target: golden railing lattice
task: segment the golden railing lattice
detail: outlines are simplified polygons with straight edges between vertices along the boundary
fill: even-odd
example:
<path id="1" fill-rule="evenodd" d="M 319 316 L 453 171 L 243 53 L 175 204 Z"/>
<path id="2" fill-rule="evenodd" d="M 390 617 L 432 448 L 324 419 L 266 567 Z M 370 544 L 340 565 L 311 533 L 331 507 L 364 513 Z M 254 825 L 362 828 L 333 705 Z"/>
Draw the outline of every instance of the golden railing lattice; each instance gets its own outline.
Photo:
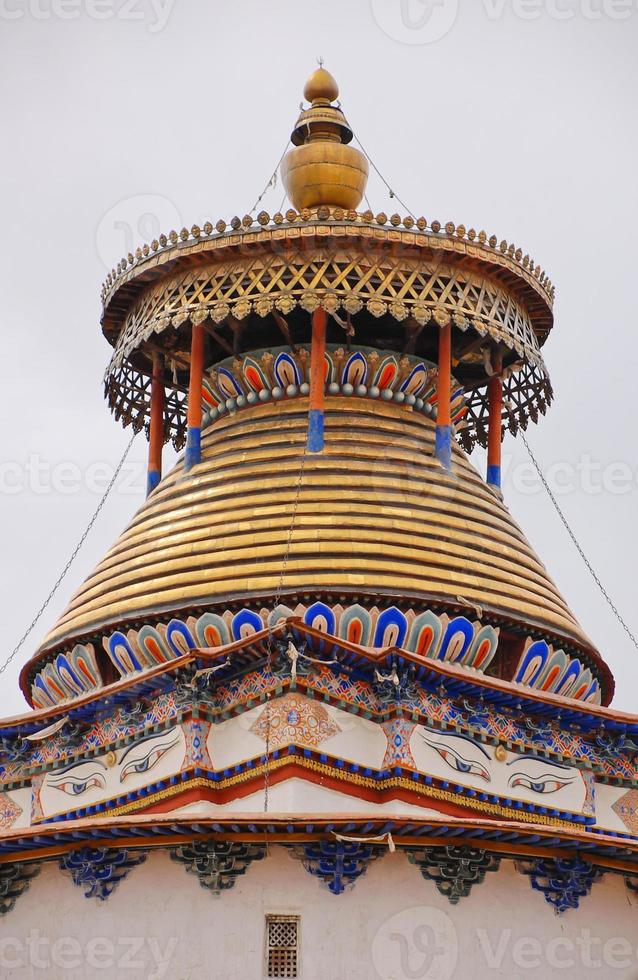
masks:
<path id="1" fill-rule="evenodd" d="M 506 378 L 503 424 L 513 432 L 543 411 L 551 399 L 551 387 L 529 314 L 506 287 L 487 276 L 455 264 L 354 247 L 336 249 L 327 247 L 306 251 L 300 247 L 242 255 L 173 273 L 145 290 L 126 315 L 105 380 L 108 403 L 119 418 L 140 428 L 146 423 L 150 394 L 148 377 L 130 362 L 138 351 L 163 332 L 208 319 L 219 325 L 230 317 L 240 321 L 252 315 L 265 318 L 275 311 L 285 315 L 298 307 L 310 313 L 320 304 L 333 313 L 344 312 L 353 316 L 364 310 L 374 317 L 390 316 L 399 324 L 410 318 L 422 325 L 443 315 L 452 316 L 457 329 L 474 331 L 505 345 L 518 356 L 517 368 Z M 467 450 L 477 442 L 484 444 L 486 436 L 485 389 L 470 392 L 468 416 L 460 436 Z M 184 439 L 184 393 L 175 389 L 170 393 L 165 435 L 179 447 Z"/>
<path id="2" fill-rule="evenodd" d="M 473 327 L 482 335 L 489 334 L 532 364 L 544 367 L 538 343 L 527 312 L 507 290 L 487 277 L 449 264 L 373 253 L 354 249 L 334 252 L 314 249 L 310 256 L 300 250 L 243 257 L 190 270 L 168 278 L 146 291 L 127 314 L 108 372 L 116 370 L 137 347 L 155 333 L 179 326 L 194 315 L 220 323 L 230 315 L 240 320 L 252 313 L 265 317 L 275 309 L 285 315 L 299 305 L 310 312 L 320 304 L 332 312 L 342 308 L 353 315 L 365 309 L 374 316 L 389 314 L 400 323 L 410 315 L 420 324 L 427 322 L 438 308 L 454 314 L 457 327 Z"/>

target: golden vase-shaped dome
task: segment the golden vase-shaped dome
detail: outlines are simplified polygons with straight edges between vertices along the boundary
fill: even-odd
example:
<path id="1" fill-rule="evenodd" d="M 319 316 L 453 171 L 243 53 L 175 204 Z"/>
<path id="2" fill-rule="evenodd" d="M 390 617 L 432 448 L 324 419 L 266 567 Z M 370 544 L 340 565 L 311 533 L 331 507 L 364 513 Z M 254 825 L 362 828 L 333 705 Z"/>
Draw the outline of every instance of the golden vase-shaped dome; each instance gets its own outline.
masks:
<path id="1" fill-rule="evenodd" d="M 475 616 L 477 606 L 495 621 L 531 626 L 588 649 L 591 645 L 542 564 L 498 497 L 484 483 L 459 447 L 453 447 L 453 472 L 448 475 L 434 458 L 434 421 L 391 402 L 332 396 L 328 405 L 325 453 L 306 459 L 283 595 L 389 596 L 427 605 L 453 602 Z M 132 621 L 148 621 L 158 614 L 229 601 L 266 600 L 278 591 L 307 426 L 307 398 L 263 403 L 223 417 L 203 433 L 203 461 L 185 485 L 181 462 L 162 482 L 75 596 L 44 642 L 44 649 Z"/>
<path id="2" fill-rule="evenodd" d="M 332 104 L 338 97 L 338 86 L 331 74 L 321 67 L 309 77 L 303 92 L 312 105 L 302 111 L 291 137 L 294 148 L 287 153 L 282 162 L 282 177 L 290 202 L 299 210 L 324 205 L 355 209 L 364 195 L 368 177 L 368 161 L 359 150 L 349 145 L 353 135 L 339 107 Z"/>

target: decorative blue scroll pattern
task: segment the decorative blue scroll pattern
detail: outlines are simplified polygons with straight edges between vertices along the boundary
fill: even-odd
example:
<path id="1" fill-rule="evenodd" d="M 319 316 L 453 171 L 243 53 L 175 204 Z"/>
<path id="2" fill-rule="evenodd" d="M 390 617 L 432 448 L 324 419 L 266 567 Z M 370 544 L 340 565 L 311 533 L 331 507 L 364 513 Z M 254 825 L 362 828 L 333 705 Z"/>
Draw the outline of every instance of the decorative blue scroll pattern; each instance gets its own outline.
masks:
<path id="1" fill-rule="evenodd" d="M 36 863 L 13 863 L 0 865 L 0 915 L 5 915 L 13 909 L 18 898 L 28 889 L 32 879 L 39 874 L 40 866 Z"/>
<path id="2" fill-rule="evenodd" d="M 247 870 L 254 861 L 263 859 L 266 855 L 266 845 L 237 842 L 212 841 L 195 841 L 171 850 L 171 858 L 182 865 L 188 873 L 197 876 L 201 886 L 216 895 L 233 887 L 238 877 L 245 874 Z"/>
<path id="3" fill-rule="evenodd" d="M 121 881 L 126 878 L 132 869 L 145 861 L 148 852 L 136 850 L 132 852 L 125 849 L 84 847 L 64 854 L 60 860 L 60 869 L 69 874 L 76 885 L 84 890 L 85 897 L 106 900 Z"/>
<path id="4" fill-rule="evenodd" d="M 307 871 L 321 880 L 333 895 L 340 895 L 366 873 L 370 863 L 382 853 L 383 848 L 363 842 L 327 841 L 320 840 L 305 845 L 300 849 L 293 849 L 293 854 L 300 858 Z"/>
<path id="5" fill-rule="evenodd" d="M 451 904 L 457 904 L 461 898 L 469 896 L 472 887 L 483 882 L 487 873 L 498 871 L 501 858 L 482 849 L 452 846 L 441 848 L 428 847 L 418 850 L 408 849 L 408 860 L 419 868 L 423 877 L 434 882 L 439 892 L 449 900 Z"/>
<path id="6" fill-rule="evenodd" d="M 541 858 L 532 862 L 522 862 L 519 870 L 530 877 L 532 888 L 542 893 L 549 904 L 560 914 L 570 909 L 577 909 L 581 899 L 589 895 L 593 884 L 602 877 L 602 872 L 590 863 L 578 857 L 567 859 L 547 859 Z"/>
<path id="7" fill-rule="evenodd" d="M 485 881 L 488 873 L 496 873 L 504 862 L 513 862 L 518 872 L 528 877 L 534 890 L 540 892 L 557 914 L 576 910 L 605 872 L 580 856 L 565 858 L 535 857 L 521 861 L 511 854 L 494 854 L 485 849 L 465 844 L 399 848 L 426 880 L 454 905 Z M 243 876 L 253 863 L 269 856 L 267 846 L 256 836 L 255 842 L 194 839 L 178 846 L 166 848 L 171 858 L 199 881 L 200 885 L 217 897 L 235 886 L 238 877 Z M 284 844 L 291 856 L 296 859 L 336 897 L 352 887 L 366 874 L 371 862 L 388 854 L 388 848 L 379 844 L 379 837 L 363 838 L 355 840 L 319 839 L 303 844 Z M 148 851 L 144 849 L 93 848 L 85 847 L 63 853 L 58 866 L 83 890 L 85 897 L 107 900 L 118 884 L 146 859 Z M 9 913 L 40 871 L 42 861 L 0 865 L 0 917 Z M 617 875 L 633 893 L 638 891 L 637 877 L 626 873 Z M 255 835 L 261 835 L 261 831 L 253 827 Z"/>

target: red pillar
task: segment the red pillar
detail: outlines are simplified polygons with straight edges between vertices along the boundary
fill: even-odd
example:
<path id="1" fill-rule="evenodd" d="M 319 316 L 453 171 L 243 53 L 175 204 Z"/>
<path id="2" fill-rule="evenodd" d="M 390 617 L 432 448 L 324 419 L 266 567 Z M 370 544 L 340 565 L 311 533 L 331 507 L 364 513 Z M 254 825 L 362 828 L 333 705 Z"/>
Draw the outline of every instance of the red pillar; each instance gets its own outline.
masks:
<path id="1" fill-rule="evenodd" d="M 314 311 L 312 318 L 312 336 L 310 370 L 310 385 L 307 448 L 309 452 L 315 453 L 322 452 L 324 445 L 324 412 L 325 378 L 326 312 L 320 307 Z"/>
<path id="2" fill-rule="evenodd" d="M 187 430 L 187 438 L 184 463 L 184 471 L 189 470 L 201 461 L 202 388 L 204 357 L 204 329 L 202 324 L 192 325 L 190 373 L 188 401 Z"/>
<path id="3" fill-rule="evenodd" d="M 149 434 L 149 448 L 147 478 L 147 497 L 161 480 L 162 470 L 162 451 L 164 439 L 164 416 L 165 394 L 163 375 L 164 371 L 164 357 L 158 353 L 153 353 Z"/>
<path id="4" fill-rule="evenodd" d="M 488 384 L 488 407 L 489 411 L 488 434 L 487 483 L 500 490 L 501 484 L 502 423 L 502 406 L 503 402 L 502 385 L 502 358 L 500 352 L 495 352 L 492 361 L 494 373 L 490 378 Z"/>
<path id="5" fill-rule="evenodd" d="M 445 469 L 451 470 L 451 441 L 452 437 L 451 416 L 451 321 L 439 328 L 438 370 L 437 387 L 437 414 L 435 438 L 435 455 Z"/>

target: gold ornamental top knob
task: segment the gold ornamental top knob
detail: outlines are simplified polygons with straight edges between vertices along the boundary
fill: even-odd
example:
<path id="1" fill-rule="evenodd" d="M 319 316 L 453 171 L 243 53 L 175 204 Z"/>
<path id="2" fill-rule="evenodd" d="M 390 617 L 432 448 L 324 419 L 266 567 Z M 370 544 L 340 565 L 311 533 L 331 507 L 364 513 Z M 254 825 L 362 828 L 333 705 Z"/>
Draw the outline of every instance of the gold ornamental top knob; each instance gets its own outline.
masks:
<path id="1" fill-rule="evenodd" d="M 339 92 L 338 85 L 332 74 L 321 66 L 309 76 L 304 88 L 304 98 L 309 102 L 313 103 L 318 101 L 333 102 L 338 98 Z"/>
<path id="2" fill-rule="evenodd" d="M 321 65 L 308 79 L 304 88 L 304 97 L 312 104 L 302 110 L 291 136 L 294 148 L 287 153 L 281 165 L 282 178 L 291 203 L 299 210 L 325 205 L 347 209 L 356 209 L 364 194 L 368 176 L 368 161 L 357 148 L 348 145 L 354 136 L 340 107 L 332 104 L 338 98 L 339 90 L 336 79 Z"/>

